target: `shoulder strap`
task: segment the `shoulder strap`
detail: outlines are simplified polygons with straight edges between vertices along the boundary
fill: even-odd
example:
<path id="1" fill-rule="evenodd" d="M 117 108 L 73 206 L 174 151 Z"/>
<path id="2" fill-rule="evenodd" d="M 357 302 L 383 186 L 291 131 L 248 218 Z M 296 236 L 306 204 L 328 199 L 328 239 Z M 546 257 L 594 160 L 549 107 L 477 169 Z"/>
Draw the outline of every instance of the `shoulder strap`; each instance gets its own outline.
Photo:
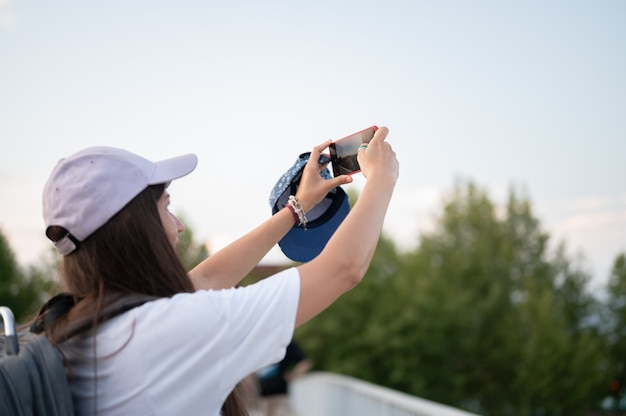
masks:
<path id="1" fill-rule="evenodd" d="M 147 302 L 159 299 L 157 296 L 141 294 L 121 294 L 116 296 L 116 299 L 110 302 L 99 312 L 96 322 L 91 316 L 80 320 L 69 325 L 65 334 L 64 338 L 68 339 L 91 328 L 95 323 L 99 324 L 114 317 L 130 310 Z M 63 293 L 53 297 L 43 306 L 35 320 L 31 326 L 30 331 L 34 333 L 41 333 L 58 318 L 68 313 L 71 308 L 77 303 L 77 298 L 67 293 Z"/>
<path id="2" fill-rule="evenodd" d="M 114 317 L 122 314 L 147 302 L 159 299 L 157 296 L 138 294 L 133 294 L 131 295 L 126 295 L 112 302 L 103 308 L 98 316 L 97 323 L 100 324 Z M 65 339 L 68 339 L 91 328 L 94 324 L 94 320 L 89 317 L 73 323 L 68 327 L 65 335 Z"/>
<path id="3" fill-rule="evenodd" d="M 67 314 L 71 308 L 78 302 L 76 297 L 67 293 L 61 293 L 49 299 L 42 307 L 30 327 L 30 332 L 37 334 L 41 333 L 54 322 L 59 318 Z"/>

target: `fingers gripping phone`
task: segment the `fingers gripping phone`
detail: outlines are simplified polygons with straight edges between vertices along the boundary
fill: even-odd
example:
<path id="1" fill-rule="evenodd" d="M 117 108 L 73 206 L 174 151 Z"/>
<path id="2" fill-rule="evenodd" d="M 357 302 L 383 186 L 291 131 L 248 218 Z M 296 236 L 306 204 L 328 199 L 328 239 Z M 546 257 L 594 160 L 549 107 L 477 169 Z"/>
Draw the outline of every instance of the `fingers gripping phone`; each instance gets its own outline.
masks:
<path id="1" fill-rule="evenodd" d="M 358 148 L 362 144 L 367 144 L 373 138 L 378 126 L 372 126 L 365 129 L 335 141 L 329 145 L 329 150 L 333 173 L 335 177 L 346 174 L 350 175 L 361 171 L 357 159 Z"/>

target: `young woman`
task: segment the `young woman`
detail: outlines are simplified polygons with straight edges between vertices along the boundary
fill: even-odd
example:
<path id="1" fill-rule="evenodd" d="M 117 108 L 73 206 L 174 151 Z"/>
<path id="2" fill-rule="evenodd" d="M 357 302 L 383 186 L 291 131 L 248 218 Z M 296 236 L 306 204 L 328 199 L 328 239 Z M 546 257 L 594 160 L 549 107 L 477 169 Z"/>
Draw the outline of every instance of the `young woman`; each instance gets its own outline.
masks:
<path id="1" fill-rule="evenodd" d="M 348 175 L 326 180 L 320 177 L 317 161 L 328 142 L 315 147 L 304 170 L 294 206 L 284 208 L 246 235 L 205 260 L 189 272 L 184 269 L 174 249 L 183 225 L 168 209 L 170 198 L 167 188 L 170 182 L 191 172 L 196 166 L 195 155 L 187 155 L 155 163 L 123 150 L 110 148 L 86 149 L 58 163 L 44 188 L 43 205 L 46 233 L 62 254 L 61 274 L 65 288 L 75 300 L 69 312 L 46 329 L 47 336 L 59 345 L 68 363 L 73 400 L 78 414 L 119 415 L 193 415 L 244 414 L 244 410 L 232 393 L 240 380 L 259 369 L 282 358 L 295 328 L 311 319 L 360 282 L 373 255 L 399 171 L 394 151 L 385 140 L 388 130 L 382 126 L 366 149 L 359 149 L 358 161 L 367 180 L 357 202 L 319 256 L 309 262 L 282 272 L 247 287 L 233 288 L 294 225 L 294 210 L 301 209 L 306 212 L 316 205 L 332 188 L 352 181 Z M 95 329 L 65 341 L 63 334 L 71 323 L 86 317 L 95 317 L 112 299 L 128 294 L 145 294 L 160 297 L 100 324 L 94 324 Z"/>

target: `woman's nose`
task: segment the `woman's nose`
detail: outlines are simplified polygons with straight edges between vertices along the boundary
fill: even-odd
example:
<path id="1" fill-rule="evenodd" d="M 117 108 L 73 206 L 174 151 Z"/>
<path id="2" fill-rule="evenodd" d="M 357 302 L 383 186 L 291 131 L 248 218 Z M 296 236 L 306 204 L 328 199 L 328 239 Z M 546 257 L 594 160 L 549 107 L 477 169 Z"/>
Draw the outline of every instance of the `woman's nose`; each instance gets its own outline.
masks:
<path id="1" fill-rule="evenodd" d="M 185 227 L 183 223 L 177 218 L 179 217 L 175 217 L 176 225 L 177 225 L 177 229 L 178 233 L 182 233 L 185 229 Z"/>

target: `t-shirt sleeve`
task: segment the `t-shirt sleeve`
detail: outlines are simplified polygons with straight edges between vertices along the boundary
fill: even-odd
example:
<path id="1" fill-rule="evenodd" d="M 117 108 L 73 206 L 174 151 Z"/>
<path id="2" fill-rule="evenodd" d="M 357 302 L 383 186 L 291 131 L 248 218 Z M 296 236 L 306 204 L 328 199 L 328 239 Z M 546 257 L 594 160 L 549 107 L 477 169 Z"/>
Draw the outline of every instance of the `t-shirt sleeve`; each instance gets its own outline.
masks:
<path id="1" fill-rule="evenodd" d="M 227 369 L 235 369 L 242 366 L 241 378 L 267 365 L 280 361 L 285 355 L 286 349 L 293 336 L 300 289 L 300 281 L 297 269 L 293 268 L 268 279 L 263 280 L 253 285 L 227 292 L 232 298 L 225 301 L 225 310 L 229 308 L 227 315 L 231 322 L 228 326 L 233 329 L 229 335 L 228 349 L 225 353 L 223 362 Z"/>
<path id="2" fill-rule="evenodd" d="M 143 328 L 152 328 L 148 331 L 142 331 L 143 360 L 153 366 L 150 371 L 155 378 L 178 376 L 187 378 L 191 384 L 194 379 L 218 379 L 221 389 L 228 390 L 246 376 L 267 365 L 281 360 L 285 354 L 286 348 L 293 336 L 300 289 L 300 278 L 296 268 L 290 268 L 254 284 L 245 287 L 221 290 L 204 290 L 193 293 L 180 294 L 168 299 L 159 300 L 137 311 L 142 317 L 138 320 Z M 175 346 L 164 353 L 159 346 L 166 339 L 170 340 L 166 344 Z"/>

